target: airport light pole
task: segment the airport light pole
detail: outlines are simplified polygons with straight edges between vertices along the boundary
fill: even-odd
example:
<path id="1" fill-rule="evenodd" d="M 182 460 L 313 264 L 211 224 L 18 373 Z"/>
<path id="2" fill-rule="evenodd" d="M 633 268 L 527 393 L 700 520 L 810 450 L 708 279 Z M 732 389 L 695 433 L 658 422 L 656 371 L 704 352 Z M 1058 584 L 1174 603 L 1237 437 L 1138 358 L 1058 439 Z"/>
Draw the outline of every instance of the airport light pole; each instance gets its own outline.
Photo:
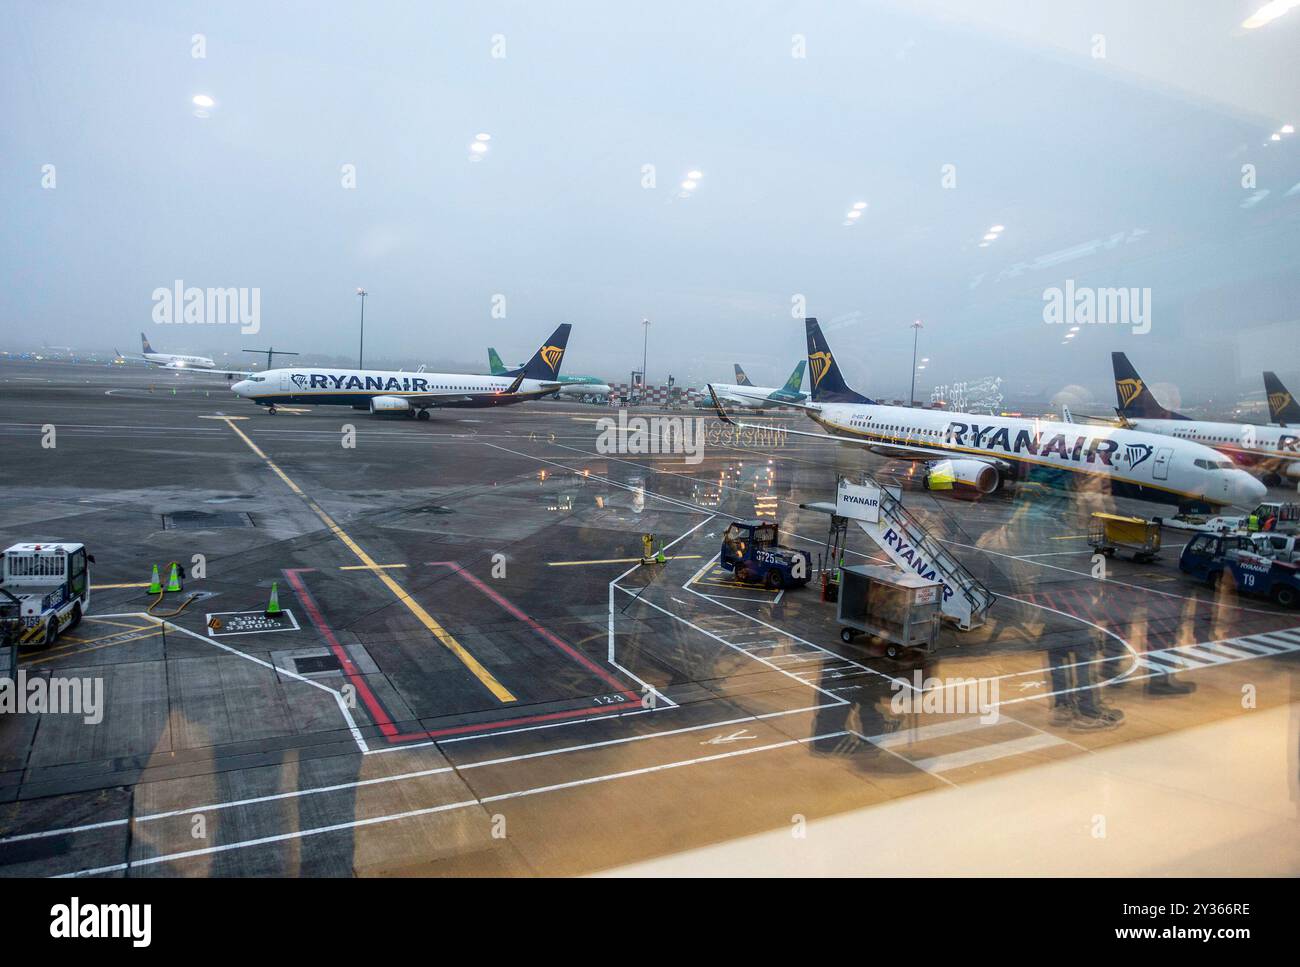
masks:
<path id="1" fill-rule="evenodd" d="M 923 326 L 921 320 L 916 320 L 911 324 L 914 334 L 914 341 L 912 363 L 911 387 L 909 391 L 908 406 L 910 407 L 914 406 L 915 388 L 917 346 L 919 331 Z"/>
<path id="2" fill-rule="evenodd" d="M 647 388 L 646 364 L 648 347 L 648 331 L 650 326 L 650 322 L 647 318 L 643 318 L 642 322 L 644 335 L 643 340 L 643 359 L 642 374 L 641 378 L 642 382 L 643 396 Z"/>
<path id="3" fill-rule="evenodd" d="M 368 294 L 364 288 L 358 287 L 356 291 L 361 299 L 360 328 L 359 358 L 358 365 L 358 369 L 364 369 L 364 313 L 365 299 Z"/>

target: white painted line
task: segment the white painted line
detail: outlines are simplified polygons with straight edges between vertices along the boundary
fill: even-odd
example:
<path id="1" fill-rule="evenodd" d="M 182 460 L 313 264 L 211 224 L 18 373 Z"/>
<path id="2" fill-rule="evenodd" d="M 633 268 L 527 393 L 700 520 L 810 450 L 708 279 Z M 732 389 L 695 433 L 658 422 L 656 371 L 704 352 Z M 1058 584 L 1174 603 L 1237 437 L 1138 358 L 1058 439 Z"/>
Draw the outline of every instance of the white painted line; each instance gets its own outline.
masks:
<path id="1" fill-rule="evenodd" d="M 1283 637 L 1279 634 L 1270 632 L 1250 636 L 1249 640 L 1263 647 L 1269 647 L 1282 652 L 1293 650 L 1300 648 L 1300 643 Z"/>
<path id="2" fill-rule="evenodd" d="M 1070 744 L 1045 731 L 1004 742 L 996 742 L 992 745 L 980 746 L 944 755 L 934 755 L 927 759 L 915 759 L 912 765 L 927 772 L 946 772 L 998 759 L 1004 759 L 1009 755 L 1021 755 L 1054 746 Z"/>
<path id="3" fill-rule="evenodd" d="M 123 617 L 138 618 L 153 622 L 167 629 L 171 629 L 187 635 L 210 646 L 215 647 L 270 670 L 276 674 L 285 676 L 328 693 L 332 695 L 347 726 L 360 751 L 367 752 L 369 748 L 355 722 L 341 693 L 319 682 L 309 679 L 227 645 L 156 617 L 143 613 L 135 612 L 86 616 L 104 618 Z"/>
<path id="4" fill-rule="evenodd" d="M 837 705 L 847 704 L 847 701 L 820 687 L 804 680 L 759 656 L 750 653 L 702 627 L 677 614 L 641 597 L 638 603 L 652 608 L 690 627 L 712 639 L 754 660 L 802 685 L 806 686 L 834 700 Z M 617 589 L 629 595 L 635 594 L 629 589 L 621 587 Z"/>
<path id="5" fill-rule="evenodd" d="M 130 821 L 128 818 L 119 820 L 107 821 L 79 826 L 58 828 L 0 838 L 0 847 L 7 844 L 76 833 L 98 829 L 110 828 L 127 825 Z"/>
<path id="6" fill-rule="evenodd" d="M 1039 567 L 1053 569 L 1080 576 L 1102 583 L 1114 584 L 1143 592 L 1189 601 L 1209 607 L 1224 607 L 1277 617 L 1277 612 L 1231 604 L 1216 600 L 1209 600 L 1163 591 L 1143 585 L 1118 580 L 1111 578 L 1093 578 L 1091 573 L 1033 560 L 1024 560 L 1018 556 L 992 550 L 988 548 L 941 538 L 937 538 L 940 542 L 954 546 L 967 548 L 991 555 L 1016 560 Z"/>
<path id="7" fill-rule="evenodd" d="M 913 765 L 928 772 L 938 773 L 1050 747 L 1068 744 L 1048 733 L 1040 733 L 1021 738 L 913 761 Z"/>
<path id="8" fill-rule="evenodd" d="M 217 811 L 268 802 L 299 798 L 329 792 L 340 791 L 453 772 L 455 767 L 447 766 L 432 769 L 355 781 L 261 796 L 183 808 L 164 812 L 140 815 L 133 820 L 137 823 L 143 823 L 201 812 Z"/>
<path id="9" fill-rule="evenodd" d="M 84 876 L 121 869 L 134 869 L 203 856 L 377 825 L 454 810 L 645 775 L 762 752 L 798 746 L 812 742 L 845 736 L 850 732 L 841 730 L 800 739 L 791 739 L 762 746 L 740 749 L 640 768 L 477 798 L 324 826 L 292 831 L 258 838 L 143 858 L 114 866 L 75 871 L 61 876 L 68 877 Z"/>
<path id="10" fill-rule="evenodd" d="M 910 745 L 934 739 L 962 733 L 999 724 L 982 722 L 979 716 L 973 715 L 949 720 L 930 725 L 909 728 L 867 737 L 865 739 L 882 748 L 887 749 Z"/>

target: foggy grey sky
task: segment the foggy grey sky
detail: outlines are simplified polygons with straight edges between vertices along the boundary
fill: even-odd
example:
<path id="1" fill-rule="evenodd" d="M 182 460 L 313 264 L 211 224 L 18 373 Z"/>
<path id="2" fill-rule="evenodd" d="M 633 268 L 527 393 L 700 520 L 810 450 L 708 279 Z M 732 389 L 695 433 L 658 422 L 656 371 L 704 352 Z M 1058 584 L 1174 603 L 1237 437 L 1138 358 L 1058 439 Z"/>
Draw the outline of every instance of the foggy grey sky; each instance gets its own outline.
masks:
<path id="1" fill-rule="evenodd" d="M 1109 401 L 1111 349 L 1124 349 L 1152 383 L 1174 383 L 1186 395 L 1259 390 L 1259 370 L 1270 367 L 1300 383 L 1300 188 L 1296 135 L 1268 144 L 1300 86 L 1300 9 L 1258 32 L 1237 28 L 1258 2 L 1181 5 L 1165 24 L 1126 16 L 1124 4 L 1072 4 L 1049 44 L 985 23 L 945 20 L 941 5 L 736 3 L 196 4 L 7 3 L 0 43 L 0 101 L 3 105 L 3 348 L 53 343 L 137 351 L 141 329 L 163 350 L 230 352 L 252 345 L 354 354 L 358 284 L 367 287 L 367 355 L 417 363 L 452 358 L 484 366 L 489 343 L 510 363 L 526 358 L 559 321 L 574 323 L 565 371 L 623 379 L 641 361 L 641 317 L 652 319 L 649 379 L 729 380 L 736 360 L 759 382 L 780 383 L 804 352 L 802 325 L 790 316 L 795 293 L 822 320 L 847 376 L 864 391 L 889 397 L 906 393 L 913 319 L 923 319 L 921 397 L 933 383 L 1001 374 L 1012 391 L 1047 393 L 1077 383 Z M 1071 346 L 1042 317 L 1044 288 L 1082 285 L 1151 287 L 1152 327 L 1144 337 L 1117 326 L 1084 326 Z M 236 326 L 154 326 L 150 293 L 179 278 L 188 285 L 261 287 L 262 332 L 242 337 Z M 1232 84 L 1207 91 L 1207 50 Z M 467 148 L 477 132 L 491 133 L 491 151 L 474 163 Z M 689 169 L 705 175 L 689 199 L 676 194 Z M 208 119 L 195 118 L 192 96 L 216 98 Z M 356 164 L 357 188 L 342 188 L 340 166 Z M 870 204 L 854 226 L 841 224 L 856 200 Z M 507 296 L 507 318 L 490 317 L 493 294 Z M 1257 189 L 1242 188 L 1244 163 L 1257 165 Z M 191 57 L 192 34 L 206 35 L 206 59 Z M 1092 33 L 1104 34 L 1108 57 L 1091 57 Z M 977 246 L 991 224 L 1007 226 L 989 248 Z M 41 188 L 44 164 L 56 165 L 57 188 Z M 644 164 L 656 165 L 657 188 L 641 187 Z M 943 164 L 956 165 L 956 188 L 941 187 Z M 806 36 L 807 57 L 791 57 L 793 34 Z M 505 35 L 505 59 L 492 58 L 493 34 Z"/>

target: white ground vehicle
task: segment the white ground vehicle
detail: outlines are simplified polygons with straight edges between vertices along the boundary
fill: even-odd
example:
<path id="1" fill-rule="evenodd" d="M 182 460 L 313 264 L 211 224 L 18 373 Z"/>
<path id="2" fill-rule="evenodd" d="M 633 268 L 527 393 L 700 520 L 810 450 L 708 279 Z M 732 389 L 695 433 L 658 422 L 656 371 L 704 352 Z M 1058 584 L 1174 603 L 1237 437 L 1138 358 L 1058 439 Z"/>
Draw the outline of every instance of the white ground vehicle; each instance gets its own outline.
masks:
<path id="1" fill-rule="evenodd" d="M 82 543 L 17 543 L 4 551 L 3 578 L 0 582 L 0 633 L 8 645 L 51 645 L 61 633 L 75 627 L 88 607 L 90 586 L 89 565 L 93 560 Z"/>

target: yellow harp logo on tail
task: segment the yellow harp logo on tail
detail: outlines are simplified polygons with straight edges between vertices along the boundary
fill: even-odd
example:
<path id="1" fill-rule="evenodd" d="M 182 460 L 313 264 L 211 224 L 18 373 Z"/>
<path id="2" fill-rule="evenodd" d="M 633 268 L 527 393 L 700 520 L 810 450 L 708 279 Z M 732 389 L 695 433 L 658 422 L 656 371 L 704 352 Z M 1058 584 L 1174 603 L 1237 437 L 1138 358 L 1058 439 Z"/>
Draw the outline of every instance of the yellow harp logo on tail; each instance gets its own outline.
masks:
<path id="1" fill-rule="evenodd" d="M 1116 384 L 1120 394 L 1120 398 L 1123 406 L 1127 406 L 1131 403 L 1139 396 L 1143 389 L 1143 382 L 1139 379 L 1129 379 L 1116 380 Z"/>
<path id="2" fill-rule="evenodd" d="M 1292 397 L 1289 392 L 1284 391 L 1270 394 L 1268 398 L 1270 408 L 1273 413 L 1279 413 L 1292 402 Z"/>
<path id="3" fill-rule="evenodd" d="M 826 351 L 819 351 L 809 355 L 808 360 L 810 365 L 812 378 L 814 386 L 818 386 L 832 365 L 832 355 Z"/>
<path id="4" fill-rule="evenodd" d="M 539 354 L 543 360 L 554 373 L 556 371 L 564 353 L 564 349 L 560 347 L 552 345 L 547 345 L 540 350 Z"/>

